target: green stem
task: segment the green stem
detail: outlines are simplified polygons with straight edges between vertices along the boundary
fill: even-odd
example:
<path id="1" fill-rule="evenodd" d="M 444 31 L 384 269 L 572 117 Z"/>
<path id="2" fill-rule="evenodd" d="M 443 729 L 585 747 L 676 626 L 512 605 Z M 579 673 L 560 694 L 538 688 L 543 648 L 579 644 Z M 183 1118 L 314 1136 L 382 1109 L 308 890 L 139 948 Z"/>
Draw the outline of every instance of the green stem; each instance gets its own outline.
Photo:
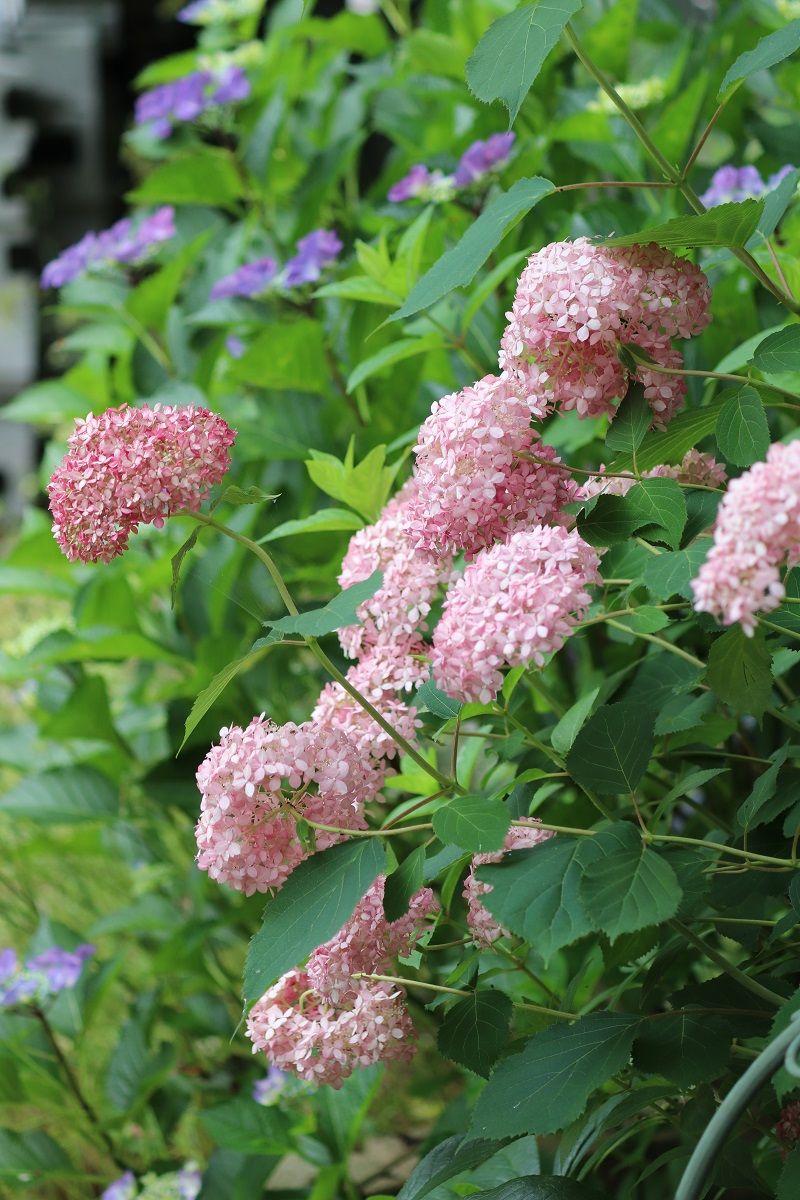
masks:
<path id="1" fill-rule="evenodd" d="M 746 384 L 792 400 L 796 406 L 800 406 L 800 397 L 795 393 L 760 380 L 754 381 L 750 376 L 733 373 L 723 373 L 698 369 L 675 368 L 663 365 L 636 355 L 635 348 L 623 342 L 626 349 L 630 350 L 634 357 L 645 369 L 664 374 L 713 379 L 719 381 Z"/>
<path id="2" fill-rule="evenodd" d="M 707 958 L 753 994 L 777 1007 L 782 1007 L 786 1002 L 787 997 L 778 994 L 747 975 L 722 955 L 715 950 L 702 938 L 692 932 L 687 926 L 677 919 L 672 919 L 668 923 L 672 929 L 687 940 Z"/>
<path id="3" fill-rule="evenodd" d="M 474 992 L 402 977 L 373 973 L 355 973 L 352 978 L 390 982 L 406 987 L 417 987 L 436 992 L 468 997 L 474 996 Z M 539 1013 L 556 1019 L 572 1021 L 576 1020 L 575 1014 L 526 1002 L 515 1002 L 514 1007 Z"/>

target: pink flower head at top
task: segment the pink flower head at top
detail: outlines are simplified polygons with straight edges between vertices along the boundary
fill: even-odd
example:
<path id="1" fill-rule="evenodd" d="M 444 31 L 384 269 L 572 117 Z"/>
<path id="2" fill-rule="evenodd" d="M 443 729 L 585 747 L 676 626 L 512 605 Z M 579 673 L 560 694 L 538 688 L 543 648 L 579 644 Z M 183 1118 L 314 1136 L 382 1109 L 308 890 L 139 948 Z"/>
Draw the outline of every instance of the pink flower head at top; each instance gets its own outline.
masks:
<path id="1" fill-rule="evenodd" d="M 202 408 L 161 406 L 134 408 L 124 405 L 78 421 L 68 443 L 68 453 L 52 476 L 48 486 L 54 536 L 68 558 L 85 562 L 108 562 L 122 553 L 140 524 L 163 525 L 164 519 L 183 509 L 197 511 L 213 486 L 221 481 L 230 466 L 229 450 L 237 436 L 221 417 Z"/>
<path id="2" fill-rule="evenodd" d="M 558 527 L 539 526 L 512 534 L 508 541 L 481 552 L 447 592 L 442 616 L 434 632 L 431 660 L 435 684 L 451 696 L 465 702 L 489 703 L 501 688 L 503 666 L 543 665 L 546 656 L 560 649 L 576 621 L 582 618 L 590 602 L 588 585 L 599 581 L 599 560 L 596 551 L 573 532 Z"/>
<path id="3" fill-rule="evenodd" d="M 214 879 L 248 895 L 279 888 L 308 852 L 296 831 L 299 818 L 344 829 L 364 829 L 363 805 L 374 796 L 375 773 L 342 731 L 313 722 L 278 726 L 261 716 L 254 718 L 246 729 L 235 727 L 222 729 L 220 743 L 212 748 L 197 770 L 197 782 L 201 795 L 201 811 L 196 830 L 198 865 Z M 318 830 L 315 846 L 323 850 L 341 840 L 340 834 Z"/>
<path id="4" fill-rule="evenodd" d="M 560 460 L 554 450 L 539 441 L 531 426 L 531 406 L 517 380 L 489 375 L 462 391 L 435 402 L 430 415 L 422 425 L 415 450 L 417 461 L 414 495 L 405 509 L 404 526 L 414 548 L 438 556 L 464 551 L 469 558 L 521 526 L 562 523 L 564 506 L 574 498 L 575 488 L 568 471 L 557 467 Z M 546 462 L 523 461 L 517 455 L 530 452 Z M 535 416 L 544 416 L 545 406 L 535 408 Z"/>
<path id="5" fill-rule="evenodd" d="M 753 635 L 757 612 L 769 612 L 779 606 L 785 594 L 779 568 L 786 562 L 792 567 L 800 558 L 800 440 L 787 443 L 775 443 L 770 448 L 765 461 L 756 464 L 730 484 L 718 511 L 712 547 L 692 584 L 695 610 L 711 613 L 726 626 L 739 621 L 746 634 Z"/>
<path id="6" fill-rule="evenodd" d="M 483 865 L 500 862 L 506 853 L 515 850 L 528 849 L 554 836 L 551 831 L 543 830 L 534 819 L 530 819 L 527 826 L 513 826 L 506 836 L 502 850 L 498 852 L 477 854 L 472 858 L 469 870 L 464 882 L 463 894 L 468 906 L 467 921 L 475 943 L 487 947 L 501 937 L 508 936 L 508 931 L 498 923 L 480 899 L 493 890 L 492 885 L 477 879 L 475 873 L 477 868 Z"/>
<path id="7" fill-rule="evenodd" d="M 340 933 L 313 952 L 305 969 L 292 970 L 264 994 L 249 1013 L 247 1031 L 256 1051 L 263 1051 L 272 1065 L 306 1080 L 338 1087 L 355 1069 L 381 1061 L 410 1058 L 413 1052 L 413 1031 L 402 987 L 386 982 L 356 978 L 359 974 L 386 973 L 395 955 L 408 953 L 439 906 L 429 888 L 422 889 L 412 897 L 408 913 L 397 921 L 387 921 L 383 911 L 384 877 L 377 878 Z"/>
<path id="8" fill-rule="evenodd" d="M 500 368 L 516 375 L 532 394 L 544 394 L 550 403 L 585 417 L 614 414 L 616 403 L 626 392 L 629 380 L 617 354 L 617 342 L 632 343 L 646 350 L 656 364 L 678 369 L 683 361 L 669 340 L 674 337 L 686 338 L 700 333 L 709 321 L 710 290 L 705 276 L 695 265 L 653 244 L 627 248 L 603 247 L 581 238 L 546 246 L 531 257 L 520 278 L 508 324 L 501 340 Z M 643 365 L 635 374 L 643 382 L 655 425 L 663 426 L 682 404 L 686 386 L 680 376 L 655 371 Z"/>

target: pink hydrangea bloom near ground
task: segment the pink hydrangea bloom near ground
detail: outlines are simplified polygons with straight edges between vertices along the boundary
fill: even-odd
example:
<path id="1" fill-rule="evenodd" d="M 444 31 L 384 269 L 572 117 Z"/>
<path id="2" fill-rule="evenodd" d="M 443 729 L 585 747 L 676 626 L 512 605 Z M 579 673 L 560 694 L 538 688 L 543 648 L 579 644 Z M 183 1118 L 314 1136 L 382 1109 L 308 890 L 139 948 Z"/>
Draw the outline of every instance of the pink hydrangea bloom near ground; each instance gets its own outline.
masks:
<path id="1" fill-rule="evenodd" d="M 692 584 L 695 610 L 711 613 L 724 624 L 740 623 L 745 633 L 753 635 L 757 612 L 768 612 L 779 606 L 786 592 L 780 577 L 780 568 L 785 562 L 792 567 L 800 558 L 800 440 L 786 444 L 776 443 L 770 447 L 765 461 L 756 464 L 730 484 L 718 511 L 711 550 Z"/>
<path id="2" fill-rule="evenodd" d="M 124 405 L 78 421 L 68 443 L 68 453 L 51 478 L 48 488 L 54 535 L 68 558 L 85 562 L 109 562 L 123 552 L 140 524 L 162 525 L 165 518 L 183 509 L 196 511 L 227 472 L 235 433 L 220 416 L 198 407 L 131 407 Z"/>
<path id="3" fill-rule="evenodd" d="M 357 612 L 361 624 L 340 630 L 339 639 L 345 654 L 353 658 L 361 658 L 375 648 L 385 649 L 421 641 L 419 635 L 427 629 L 426 619 L 439 586 L 449 576 L 449 560 L 436 562 L 414 550 L 404 528 L 406 510 L 416 494 L 416 480 L 411 479 L 385 507 L 378 521 L 354 534 L 349 544 L 338 580 L 343 589 L 365 579 L 379 569 L 384 573 L 382 585 L 371 598 L 362 603 Z"/>
<path id="4" fill-rule="evenodd" d="M 429 888 L 420 889 L 412 898 L 407 914 L 395 921 L 387 921 L 383 911 L 384 876 L 377 878 L 341 931 L 312 954 L 305 970 L 292 970 L 265 993 L 252 1009 L 248 1019 L 248 1033 L 256 1051 L 263 1050 L 274 1067 L 297 1074 L 303 1079 L 338 1087 L 353 1070 L 380 1061 L 409 1058 L 413 1052 L 413 1030 L 405 1002 L 405 989 L 385 982 L 353 979 L 358 973 L 387 973 L 395 956 L 408 953 L 424 929 L 428 918 L 438 912 L 438 904 Z"/>
<path id="5" fill-rule="evenodd" d="M 654 360 L 666 366 L 679 366 L 682 360 L 668 339 L 698 335 L 709 321 L 710 289 L 703 273 L 691 263 L 655 245 L 620 248 L 597 246 L 584 237 L 571 242 L 552 243 L 533 255 L 523 271 L 501 343 L 500 367 L 516 375 L 534 394 L 546 393 L 552 404 L 585 417 L 615 413 L 615 401 L 625 394 L 628 379 L 615 351 L 617 342 L 635 343 L 648 351 Z M 636 376 L 641 379 L 657 425 L 664 425 L 683 403 L 684 381 L 643 368 Z"/>
<path id="6" fill-rule="evenodd" d="M 667 477 L 676 479 L 679 483 L 701 485 L 707 487 L 722 487 L 727 479 L 727 473 L 724 466 L 716 461 L 713 456 L 693 448 L 685 454 L 679 465 L 659 465 L 643 473 L 643 478 Z M 634 476 L 613 475 L 606 477 L 602 465 L 598 475 L 589 479 L 578 490 L 577 499 L 586 500 L 598 494 L 624 496 L 638 482 Z"/>
<path id="7" fill-rule="evenodd" d="M 207 870 L 211 877 L 249 895 L 280 887 L 307 852 L 296 831 L 296 820 L 301 816 L 318 823 L 351 829 L 364 829 L 363 804 L 374 795 L 375 774 L 356 747 L 338 730 L 311 722 L 278 726 L 259 715 L 245 728 L 222 729 L 220 744 L 213 747 L 198 768 L 197 781 L 201 796 L 201 811 L 196 830 L 199 868 Z M 324 849 L 341 839 L 339 834 L 317 831 L 316 848 Z M 297 798 L 292 795 L 305 788 Z"/>
<path id="8" fill-rule="evenodd" d="M 502 667 L 533 664 L 541 666 L 549 654 L 560 649 L 576 621 L 582 618 L 591 600 L 587 586 L 598 581 L 599 555 L 575 533 L 556 527 L 539 526 L 512 534 L 508 541 L 481 552 L 448 591 L 442 616 L 435 630 L 431 658 L 434 679 L 438 687 L 461 701 L 491 702 L 502 685 Z"/>
<path id="9" fill-rule="evenodd" d="M 464 882 L 463 894 L 468 906 L 467 921 L 475 942 L 481 946 L 488 947 L 499 938 L 508 936 L 508 931 L 498 923 L 482 902 L 481 897 L 492 891 L 492 885 L 478 880 L 475 874 L 477 868 L 487 864 L 500 862 L 505 853 L 513 850 L 528 849 L 554 836 L 551 831 L 543 830 L 532 818 L 528 827 L 514 826 L 508 832 L 501 852 L 477 854 L 472 858 L 469 870 Z"/>
<path id="10" fill-rule="evenodd" d="M 463 551 L 469 557 L 516 529 L 538 523 L 559 524 L 564 520 L 562 510 L 574 497 L 575 486 L 567 470 L 518 459 L 519 452 L 532 453 L 555 464 L 560 461 L 554 449 L 541 443 L 531 427 L 531 409 L 519 384 L 507 376 L 488 376 L 471 386 L 434 403 L 431 414 L 421 427 L 416 448 L 417 467 L 415 494 L 405 508 L 404 526 L 414 547 L 436 557 Z"/>

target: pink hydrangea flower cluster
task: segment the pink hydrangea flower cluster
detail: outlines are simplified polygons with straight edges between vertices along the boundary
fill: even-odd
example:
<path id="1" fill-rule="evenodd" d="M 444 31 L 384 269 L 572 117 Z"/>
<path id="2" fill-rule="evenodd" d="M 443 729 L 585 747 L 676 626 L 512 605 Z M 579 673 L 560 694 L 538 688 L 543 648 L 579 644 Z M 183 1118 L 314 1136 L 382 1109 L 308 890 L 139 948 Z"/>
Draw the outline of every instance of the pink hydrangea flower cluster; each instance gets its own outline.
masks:
<path id="1" fill-rule="evenodd" d="M 786 592 L 779 573 L 783 564 L 795 565 L 800 559 L 800 440 L 788 444 L 776 443 L 770 447 L 765 461 L 756 464 L 729 485 L 718 512 L 712 548 L 692 584 L 696 611 L 710 613 L 727 626 L 738 621 L 746 634 L 753 635 L 758 611 L 768 612 L 779 606 Z"/>
<path id="2" fill-rule="evenodd" d="M 583 617 L 591 599 L 586 587 L 599 581 L 598 553 L 574 532 L 557 527 L 537 526 L 512 534 L 506 543 L 500 543 L 478 555 L 448 592 L 442 616 L 435 630 L 431 658 L 435 683 L 448 694 L 463 701 L 490 702 L 502 686 L 502 667 L 544 663 L 546 656 L 560 649 L 576 621 Z"/>
<path id="3" fill-rule="evenodd" d="M 487 947 L 501 937 L 509 936 L 508 931 L 498 923 L 486 907 L 481 898 L 493 890 L 492 885 L 477 879 L 475 872 L 478 867 L 502 861 L 504 854 L 514 850 L 529 849 L 553 836 L 552 832 L 541 828 L 535 820 L 531 819 L 527 827 L 521 825 L 512 827 L 507 834 L 501 852 L 476 854 L 472 859 L 469 870 L 464 882 L 463 895 L 468 907 L 467 921 L 475 942 L 480 946 Z"/>
<path id="4" fill-rule="evenodd" d="M 51 478 L 48 488 L 54 535 L 68 558 L 85 562 L 109 562 L 123 552 L 140 524 L 162 525 L 165 518 L 183 509 L 196 511 L 227 472 L 235 433 L 221 417 L 202 408 L 161 406 L 134 408 L 124 405 L 78 421 L 68 443 L 68 453 Z"/>
<path id="5" fill-rule="evenodd" d="M 727 473 L 724 466 L 716 461 L 713 456 L 693 448 L 685 454 L 680 464 L 676 465 L 661 464 L 643 473 L 642 478 L 652 478 L 661 477 L 672 478 L 683 484 L 718 488 L 723 486 L 727 479 Z M 577 499 L 587 500 L 599 494 L 625 496 L 638 480 L 632 475 L 605 475 L 605 468 L 601 466 L 598 475 L 591 478 L 578 489 Z"/>
<path id="6" fill-rule="evenodd" d="M 709 321 L 710 290 L 705 276 L 695 265 L 654 244 L 627 248 L 603 247 L 581 238 L 548 245 L 531 257 L 520 278 L 500 350 L 500 368 L 514 374 L 533 394 L 545 396 L 550 404 L 583 416 L 613 415 L 616 401 L 627 391 L 627 376 L 617 354 L 617 342 L 632 343 L 644 348 L 657 364 L 679 368 L 683 359 L 670 343 L 673 337 L 687 338 L 699 334 Z M 682 405 L 685 388 L 682 378 L 643 368 L 635 373 L 643 383 L 656 425 L 663 426 Z"/>
<path id="7" fill-rule="evenodd" d="M 563 508 L 575 497 L 575 486 L 568 472 L 556 465 L 561 461 L 553 448 L 543 444 L 531 426 L 531 401 L 513 378 L 487 376 L 471 386 L 434 403 L 430 416 L 422 425 L 415 451 L 417 459 L 416 489 L 405 509 L 404 527 L 414 547 L 436 557 L 463 551 L 469 557 L 520 527 L 528 527 L 533 523 L 564 524 Z M 534 454 L 545 463 L 520 460 L 519 453 Z M 534 416 L 544 416 L 545 407 L 534 400 Z"/>
<path id="8" fill-rule="evenodd" d="M 256 1051 L 264 1051 L 273 1067 L 298 1075 L 302 1079 L 338 1087 L 353 1070 L 380 1061 L 410 1058 L 413 1052 L 413 1030 L 403 988 L 387 982 L 354 978 L 358 974 L 386 973 L 394 957 L 408 953 L 439 906 L 429 888 L 421 889 L 412 898 L 408 912 L 397 921 L 387 922 L 383 910 L 384 877 L 374 883 L 338 935 L 314 951 L 305 969 L 291 971 L 261 997 L 248 1016 L 248 1034 Z"/>
<path id="9" fill-rule="evenodd" d="M 354 744 L 339 731 L 316 722 L 278 726 L 261 716 L 254 718 L 245 730 L 235 726 L 221 731 L 220 745 L 214 746 L 198 768 L 197 781 L 201 796 L 201 811 L 196 830 L 198 865 L 211 877 L 249 895 L 279 888 L 308 852 L 297 834 L 297 820 L 302 817 L 324 825 L 350 829 L 364 829 L 363 806 L 374 795 L 375 775 Z M 317 849 L 324 849 L 342 839 L 340 834 L 320 831 L 316 835 Z"/>

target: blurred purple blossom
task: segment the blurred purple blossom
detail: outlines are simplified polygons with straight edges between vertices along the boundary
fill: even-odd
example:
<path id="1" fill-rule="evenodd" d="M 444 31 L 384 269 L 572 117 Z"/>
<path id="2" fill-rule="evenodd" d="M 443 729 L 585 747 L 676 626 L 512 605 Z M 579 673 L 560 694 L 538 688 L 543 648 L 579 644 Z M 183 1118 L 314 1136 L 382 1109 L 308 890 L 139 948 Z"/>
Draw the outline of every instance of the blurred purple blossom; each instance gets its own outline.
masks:
<path id="1" fill-rule="evenodd" d="M 284 1088 L 288 1078 L 285 1073 L 274 1067 L 270 1067 L 266 1076 L 254 1083 L 252 1091 L 252 1099 L 257 1103 L 264 1105 L 272 1102 Z"/>
<path id="2" fill-rule="evenodd" d="M 473 143 L 461 157 L 454 176 L 455 185 L 460 188 L 468 186 L 480 178 L 494 167 L 505 161 L 511 152 L 516 135 L 512 132 L 492 134 L 486 141 L 479 140 Z"/>
<path id="3" fill-rule="evenodd" d="M 178 1194 L 181 1200 L 195 1200 L 202 1188 L 202 1175 L 196 1164 L 188 1161 L 177 1177 Z"/>
<path id="4" fill-rule="evenodd" d="M 431 172 L 422 164 L 413 165 L 407 175 L 392 186 L 388 193 L 388 198 L 391 202 L 399 203 L 416 197 L 428 189 L 432 179 Z"/>
<path id="5" fill-rule="evenodd" d="M 223 70 L 216 80 L 217 85 L 211 96 L 212 103 L 217 104 L 236 103 L 247 99 L 251 91 L 249 80 L 241 67 L 234 65 L 230 65 Z"/>
<path id="6" fill-rule="evenodd" d="M 343 244 L 334 230 L 317 229 L 308 234 L 297 242 L 297 254 L 286 263 L 283 275 L 283 285 L 289 288 L 316 281 L 320 276 L 323 268 L 333 262 L 341 251 Z"/>
<path id="7" fill-rule="evenodd" d="M 184 23 L 193 23 L 205 13 L 211 6 L 212 0 L 192 0 L 192 2 L 184 6 L 177 14 L 177 19 Z"/>
<path id="8" fill-rule="evenodd" d="M 123 1175 L 114 1180 L 102 1193 L 100 1200 L 132 1200 L 136 1193 L 137 1187 L 135 1176 L 132 1171 L 126 1171 Z"/>
<path id="9" fill-rule="evenodd" d="M 492 134 L 487 140 L 478 140 L 471 144 L 461 157 L 453 175 L 446 175 L 440 170 L 431 171 L 423 164 L 415 164 L 407 174 L 389 189 L 388 198 L 391 202 L 400 203 L 410 199 L 439 200 L 449 200 L 456 190 L 469 187 L 493 169 L 506 161 L 512 149 L 516 135 L 512 132 Z"/>
<path id="10" fill-rule="evenodd" d="M 4 982 L 16 972 L 18 964 L 17 953 L 11 948 L 5 948 L 0 951 L 0 983 Z"/>
<path id="11" fill-rule="evenodd" d="M 788 173 L 794 169 L 791 164 L 787 164 L 771 175 L 765 184 L 758 170 L 752 165 L 737 167 L 731 164 L 726 164 L 718 169 L 713 175 L 708 188 L 700 197 L 702 203 L 709 208 L 731 202 L 739 202 L 749 198 L 757 198 L 774 189 Z"/>
<path id="12" fill-rule="evenodd" d="M 244 264 L 215 283 L 210 294 L 211 300 L 231 297 L 253 297 L 263 292 L 277 273 L 277 263 L 272 257 L 263 257 Z"/>
<path id="13" fill-rule="evenodd" d="M 43 268 L 40 285 L 45 288 L 58 288 L 70 282 L 94 267 L 106 263 L 132 263 L 142 259 L 157 246 L 175 235 L 174 210 L 173 206 L 164 206 L 148 217 L 135 221 L 129 218 L 122 219 L 109 229 L 98 233 L 89 232 L 76 244 L 68 248 Z"/>
<path id="14" fill-rule="evenodd" d="M 144 92 L 135 103 L 135 121 L 137 125 L 145 126 L 153 136 L 161 140 L 169 137 L 176 122 L 191 122 L 212 107 L 246 100 L 251 90 L 249 81 L 241 66 L 230 65 L 216 72 L 198 71 Z"/>
<path id="15" fill-rule="evenodd" d="M 0 982 L 9 984 L 0 990 L 0 1007 L 8 1007 L 35 996 L 42 997 L 52 995 L 75 986 L 81 975 L 85 961 L 95 953 L 95 946 L 83 943 L 74 951 L 68 951 L 56 946 L 51 947 L 26 961 L 23 968 L 19 966 L 14 950 L 6 949 L 0 952 Z"/>
<path id="16" fill-rule="evenodd" d="M 235 359 L 241 358 L 244 354 L 246 350 L 246 345 L 244 341 L 233 333 L 226 337 L 225 346 L 230 356 Z"/>

